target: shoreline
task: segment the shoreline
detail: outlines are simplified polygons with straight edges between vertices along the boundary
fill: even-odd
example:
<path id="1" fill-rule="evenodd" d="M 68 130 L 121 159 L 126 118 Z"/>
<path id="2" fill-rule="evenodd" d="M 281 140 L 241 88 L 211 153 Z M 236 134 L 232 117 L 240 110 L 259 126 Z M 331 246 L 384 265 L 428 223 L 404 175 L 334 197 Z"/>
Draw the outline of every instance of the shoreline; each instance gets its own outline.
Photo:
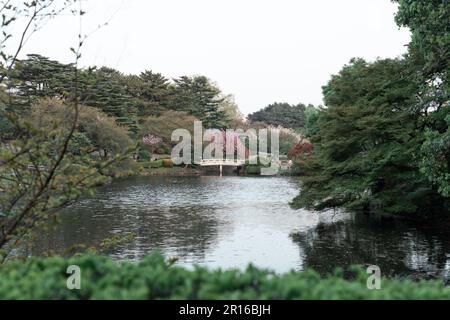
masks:
<path id="1" fill-rule="evenodd" d="M 181 176 L 200 176 L 204 173 L 202 171 L 190 168 L 172 167 L 174 168 L 157 168 L 146 170 L 141 171 L 136 174 L 138 176 L 142 176 L 146 177 L 151 176 L 172 176 L 176 177 Z"/>

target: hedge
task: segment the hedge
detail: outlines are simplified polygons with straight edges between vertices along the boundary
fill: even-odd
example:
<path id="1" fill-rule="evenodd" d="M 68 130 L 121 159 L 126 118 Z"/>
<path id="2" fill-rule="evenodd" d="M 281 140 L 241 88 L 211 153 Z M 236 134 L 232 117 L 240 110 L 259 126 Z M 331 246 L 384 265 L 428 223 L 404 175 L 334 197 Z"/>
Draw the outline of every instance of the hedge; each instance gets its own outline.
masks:
<path id="1" fill-rule="evenodd" d="M 261 174 L 261 166 L 259 165 L 247 165 L 246 164 L 245 169 L 246 174 L 257 174 L 257 175 Z"/>
<path id="2" fill-rule="evenodd" d="M 155 161 L 148 161 L 142 162 L 140 163 L 142 167 L 144 167 L 146 169 L 153 169 L 162 168 L 163 166 L 163 160 L 157 160 Z"/>
<path id="3" fill-rule="evenodd" d="M 151 166 L 150 161 L 146 161 L 144 162 L 140 162 L 140 164 L 143 168 L 148 169 L 150 169 Z"/>
<path id="4" fill-rule="evenodd" d="M 151 154 L 146 150 L 142 150 L 141 148 L 138 153 L 138 157 L 139 161 L 146 162 L 144 161 L 149 161 L 151 157 Z"/>
<path id="5" fill-rule="evenodd" d="M 250 266 L 244 271 L 233 270 L 223 271 L 219 270 L 213 271 L 198 267 L 191 271 L 166 262 L 160 254 L 153 254 L 136 263 L 130 262 L 118 263 L 107 257 L 89 255 L 66 259 L 60 257 L 44 258 L 30 258 L 24 262 L 12 261 L 0 266 L 0 299 L 244 299 L 414 299 L 450 299 L 450 288 L 446 288 L 441 281 L 429 281 L 415 282 L 408 280 L 382 279 L 381 290 L 368 290 L 366 284 L 367 274 L 361 271 L 355 273 L 356 277 L 352 281 L 344 279 L 342 272 L 338 271 L 333 275 L 323 278 L 315 271 L 293 272 L 280 275 Z M 68 290 L 66 286 L 67 278 L 66 270 L 69 265 L 78 265 L 81 270 L 81 290 Z"/>
<path id="6" fill-rule="evenodd" d="M 159 168 L 163 167 L 163 160 L 158 160 L 154 161 L 150 161 L 150 168 Z"/>

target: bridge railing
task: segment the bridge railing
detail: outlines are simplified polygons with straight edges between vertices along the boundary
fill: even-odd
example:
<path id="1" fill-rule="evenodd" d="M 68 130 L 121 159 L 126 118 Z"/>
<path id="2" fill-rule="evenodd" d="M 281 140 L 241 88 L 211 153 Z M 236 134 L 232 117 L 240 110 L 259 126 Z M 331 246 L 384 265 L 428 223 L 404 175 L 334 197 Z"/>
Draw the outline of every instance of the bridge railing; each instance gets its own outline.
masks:
<path id="1" fill-rule="evenodd" d="M 221 166 L 219 165 L 226 166 L 241 166 L 245 164 L 245 160 L 225 159 L 202 159 L 200 163 L 201 166 L 216 166 L 214 165 Z"/>

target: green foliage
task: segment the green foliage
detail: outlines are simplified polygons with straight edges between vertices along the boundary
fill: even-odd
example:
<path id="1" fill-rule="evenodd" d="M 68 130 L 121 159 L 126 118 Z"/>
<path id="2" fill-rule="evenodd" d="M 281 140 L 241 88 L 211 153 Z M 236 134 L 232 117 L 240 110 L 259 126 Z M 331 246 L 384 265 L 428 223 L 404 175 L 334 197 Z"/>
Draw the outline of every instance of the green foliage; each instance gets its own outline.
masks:
<path id="1" fill-rule="evenodd" d="M 142 167 L 146 169 L 150 169 L 150 161 L 142 161 L 138 163 L 142 166 Z"/>
<path id="2" fill-rule="evenodd" d="M 438 213 L 442 216 L 450 213 L 450 112 L 448 96 L 449 88 L 450 32 L 450 3 L 446 0 L 393 0 L 399 4 L 396 20 L 399 26 L 408 26 L 413 34 L 407 57 L 400 60 L 382 60 L 369 64 L 362 60 L 354 60 L 329 82 L 323 89 L 327 107 L 317 115 L 311 114 L 307 134 L 314 144 L 315 152 L 313 160 L 302 164 L 309 177 L 303 178 L 301 195 L 294 200 L 293 206 L 319 209 L 340 206 L 385 214 L 408 214 L 417 213 L 426 218 L 431 213 Z"/>
<path id="3" fill-rule="evenodd" d="M 80 94 L 81 92 L 80 100 L 85 105 L 97 108 L 109 116 L 115 117 L 117 123 L 128 128 L 133 132 L 137 132 L 137 110 L 136 106 L 132 104 L 131 96 L 127 93 L 126 88 L 121 81 L 123 76 L 121 73 L 113 69 L 103 67 L 99 69 L 93 68 L 86 70 L 82 70 L 80 77 L 81 79 Z"/>
<path id="4" fill-rule="evenodd" d="M 12 82 L 9 84 L 16 90 L 12 100 L 15 106 L 21 108 L 25 114 L 28 108 L 40 98 L 62 98 L 73 99 L 75 92 L 74 80 L 75 66 L 63 64 L 38 55 L 28 55 L 27 59 L 20 61 L 16 64 L 12 74 Z M 136 106 L 132 104 L 131 96 L 127 94 L 126 87 L 122 82 L 123 75 L 119 72 L 115 70 L 107 68 L 90 68 L 85 70 L 78 70 L 78 86 L 77 90 L 78 98 L 84 105 L 88 105 L 99 109 L 109 116 L 115 117 L 118 123 L 129 128 L 132 131 L 136 131 L 137 127 L 136 118 L 137 110 Z"/>
<path id="5" fill-rule="evenodd" d="M 407 280 L 381 279 L 381 290 L 367 290 L 368 274 L 357 268 L 353 269 L 354 280 L 346 280 L 338 269 L 333 275 L 322 277 L 315 271 L 291 272 L 280 275 L 250 266 L 245 270 L 210 271 L 200 267 L 190 270 L 175 266 L 170 262 L 166 262 L 160 254 L 153 254 L 138 262 L 115 262 L 109 258 L 89 255 L 66 259 L 57 257 L 51 258 L 32 258 L 22 262 L 16 261 L 0 266 L 0 299 L 20 300 L 25 299 L 151 299 L 192 299 L 196 300 L 213 299 L 265 300 L 270 299 L 297 300 L 324 299 L 340 300 L 379 299 L 450 299 L 450 290 L 439 281 L 429 281 L 415 282 Z M 66 286 L 67 276 L 66 269 L 71 265 L 79 266 L 81 270 L 81 290 L 68 290 Z"/>
<path id="6" fill-rule="evenodd" d="M 86 153 L 93 149 L 93 144 L 87 135 L 83 132 L 74 132 L 73 136 L 69 144 L 68 148 L 68 152 L 74 155 L 81 155 Z"/>
<path id="7" fill-rule="evenodd" d="M 149 71 L 145 71 L 138 76 L 132 75 L 122 76 L 120 80 L 126 90 L 128 95 L 132 97 L 133 101 L 132 103 L 137 109 L 138 114 L 140 117 L 151 116 L 157 116 L 162 112 L 170 108 L 172 97 L 172 93 L 173 89 L 167 78 L 160 74 Z"/>
<path id="8" fill-rule="evenodd" d="M 122 127 L 118 126 L 114 119 L 108 116 L 104 113 L 94 108 L 81 106 L 78 117 L 77 133 L 74 137 L 75 140 L 71 142 L 70 148 L 76 147 L 77 144 L 82 144 L 86 149 L 89 153 L 96 152 L 100 154 L 105 158 L 111 155 L 118 154 L 123 154 L 127 150 L 132 147 L 132 143 L 127 131 Z M 45 99 L 34 104 L 31 109 L 30 119 L 33 125 L 43 129 L 54 127 L 67 127 L 73 117 L 70 107 L 58 100 L 54 99 Z"/>
<path id="9" fill-rule="evenodd" d="M 74 68 L 80 57 L 80 49 L 83 43 L 81 34 L 78 50 L 72 49 L 76 62 L 72 65 L 64 65 L 36 55 L 30 56 L 23 63 L 17 60 L 26 41 L 51 19 L 69 9 L 77 1 L 67 0 L 61 1 L 39 0 L 41 1 L 3 2 L 0 9 L 2 13 L 0 43 L 0 210 L 0 263 L 4 262 L 8 257 L 23 241 L 27 241 L 32 232 L 55 216 L 59 209 L 73 202 L 83 193 L 93 193 L 93 187 L 101 184 L 108 180 L 104 173 L 110 165 L 123 158 L 119 156 L 104 162 L 96 161 L 85 151 L 85 147 L 90 144 L 88 137 L 77 131 L 77 125 L 80 107 L 79 98 L 80 79 L 78 70 Z M 47 126 L 36 125 L 30 107 L 44 98 L 55 99 L 43 108 L 51 114 L 55 113 L 63 116 L 63 120 L 48 121 Z M 5 50 L 5 42 L 15 34 L 21 34 L 12 55 Z M 21 31 L 14 27 L 19 18 L 25 21 Z M 81 9 L 69 11 L 75 15 L 81 16 L 85 13 Z"/>
<path id="10" fill-rule="evenodd" d="M 306 108 L 305 113 L 305 137 L 310 138 L 318 133 L 319 130 L 318 125 L 318 121 L 322 110 L 311 105 L 310 105 Z"/>
<path id="11" fill-rule="evenodd" d="M 422 147 L 421 152 L 423 156 L 421 164 L 421 172 L 427 176 L 431 182 L 437 186 L 440 193 L 445 197 L 450 197 L 450 157 L 447 156 L 450 154 L 450 108 L 448 109 L 442 109 L 448 114 L 446 118 L 448 126 L 447 131 L 442 133 L 428 129 L 425 133 L 425 141 Z"/>
<path id="12" fill-rule="evenodd" d="M 221 110 L 220 106 L 224 99 L 220 97 L 220 89 L 216 86 L 207 78 L 203 76 L 190 77 L 184 76 L 175 80 L 174 98 L 172 107 L 174 110 L 186 112 L 201 120 L 205 128 L 211 128 L 218 129 L 227 127 L 229 120 L 226 115 L 224 110 Z"/>
<path id="13" fill-rule="evenodd" d="M 0 137 L 2 138 L 0 141 L 2 140 L 6 140 L 11 138 L 13 134 L 13 124 L 6 118 L 8 117 L 1 116 L 0 119 Z M 9 97 L 2 86 L 0 86 L 0 115 L 2 115 L 6 113 L 8 108 Z"/>
<path id="14" fill-rule="evenodd" d="M 128 129 L 131 136 L 135 136 L 140 131 L 140 126 L 147 117 L 159 117 L 170 110 L 177 112 L 184 112 L 203 121 L 205 127 L 220 128 L 227 127 L 231 120 L 239 114 L 237 106 L 231 96 L 224 96 L 218 87 L 205 77 L 201 76 L 191 77 L 181 77 L 173 84 L 161 74 L 150 71 L 146 71 L 138 75 L 125 75 L 118 71 L 110 68 L 91 68 L 78 70 L 78 87 L 75 91 L 74 81 L 75 67 L 70 64 L 63 64 L 39 55 L 28 55 L 27 59 L 22 60 L 15 64 L 11 74 L 11 80 L 8 84 L 13 90 L 9 98 L 11 107 L 25 115 L 29 113 L 29 108 L 41 98 L 57 98 L 73 100 L 75 92 L 81 104 L 95 108 L 109 116 L 114 118 L 119 125 Z"/>
<path id="15" fill-rule="evenodd" d="M 119 234 L 115 234 L 103 240 L 100 245 L 100 251 L 103 253 L 107 253 L 113 251 L 113 249 L 118 247 L 120 245 L 126 244 L 131 242 L 135 240 L 137 236 L 138 235 L 134 233 L 130 233 L 125 235 Z M 93 248 L 89 249 L 93 251 Z"/>
<path id="16" fill-rule="evenodd" d="M 248 117 L 250 121 L 255 122 L 263 122 L 269 124 L 269 125 L 280 126 L 287 128 L 299 129 L 304 127 L 305 123 L 305 105 L 299 104 L 294 106 L 287 103 L 275 103 L 268 106 L 261 110 L 249 115 Z"/>
<path id="17" fill-rule="evenodd" d="M 306 169 L 308 176 L 303 179 L 301 195 L 294 201 L 294 206 L 320 209 L 341 206 L 351 209 L 363 210 L 391 215 L 399 215 L 440 211 L 445 207 L 445 202 L 428 182 L 425 176 L 420 173 L 416 149 L 423 143 L 423 137 L 418 127 L 418 115 L 409 111 L 409 107 L 414 101 L 417 84 L 414 78 L 398 76 L 408 72 L 408 61 L 386 59 L 370 64 L 357 58 L 348 65 L 323 88 L 327 108 L 322 111 L 317 124 L 320 133 L 311 138 L 315 149 L 314 157 Z"/>
<path id="18" fill-rule="evenodd" d="M 135 150 L 131 148 L 125 155 L 120 157 L 120 161 L 116 161 L 113 163 L 105 170 L 102 172 L 106 175 L 113 178 L 124 178 L 128 177 L 133 176 L 141 172 L 142 166 L 138 163 L 130 158 L 130 154 Z"/>
<path id="19" fill-rule="evenodd" d="M 279 154 L 283 155 L 287 155 L 292 148 L 298 143 L 300 139 L 300 135 L 294 132 L 294 130 L 290 129 L 281 129 L 279 133 Z"/>
<path id="20" fill-rule="evenodd" d="M 149 161 L 151 159 L 151 155 L 148 151 L 144 149 L 140 149 L 138 153 L 138 157 L 139 161 L 144 161 L 142 162 Z"/>
<path id="21" fill-rule="evenodd" d="M 154 169 L 158 168 L 162 168 L 164 163 L 163 164 L 163 160 L 154 160 L 156 161 L 151 161 L 149 162 L 150 166 L 150 168 L 154 168 Z"/>
<path id="22" fill-rule="evenodd" d="M 258 175 L 261 174 L 261 166 L 259 165 L 247 165 L 246 164 L 245 169 L 246 174 L 254 175 Z"/>
<path id="23" fill-rule="evenodd" d="M 16 106 L 25 110 L 41 98 L 69 97 L 73 92 L 74 66 L 63 64 L 49 59 L 40 55 L 28 55 L 27 59 L 17 62 L 13 75 L 13 86 L 16 91 L 13 102 Z"/>
<path id="24" fill-rule="evenodd" d="M 7 113 L 2 115 L 6 116 L 19 134 L 17 138 L 0 145 L 0 211 L 9 213 L 6 217 L 0 219 L 0 249 L 6 249 L 0 256 L 0 262 L 37 227 L 55 215 L 60 208 L 76 200 L 81 194 L 93 192 L 93 187 L 109 181 L 104 172 L 114 162 L 113 158 L 106 162 L 96 160 L 82 150 L 79 145 L 75 146 L 72 141 L 72 135 L 75 122 L 76 107 L 66 107 L 59 101 L 48 101 L 49 109 L 64 113 L 67 117 L 64 124 L 57 121 L 47 126 L 36 125 L 27 119 L 18 119 L 15 114 Z M 67 151 L 77 149 L 72 154 Z"/>
<path id="25" fill-rule="evenodd" d="M 424 67 L 423 71 L 429 76 L 440 74 L 441 79 L 448 81 L 449 74 L 450 52 L 450 4 L 448 0 L 393 0 L 399 4 L 399 9 L 395 19 L 399 26 L 409 27 L 412 32 L 412 40 L 409 46 L 409 51 L 416 64 Z"/>
<path id="26" fill-rule="evenodd" d="M 395 0 L 399 5 L 399 10 L 396 16 L 396 20 L 399 25 L 409 27 L 412 33 L 412 40 L 409 46 L 409 58 L 419 74 L 420 88 L 417 92 L 417 99 L 411 110 L 422 113 L 422 128 L 424 128 L 425 140 L 421 150 L 421 172 L 426 175 L 443 196 L 450 198 L 450 143 L 449 139 L 450 125 L 449 119 L 450 115 L 449 99 L 450 85 L 450 23 L 450 4 L 448 0 L 432 0 L 428 1 L 412 0 Z"/>

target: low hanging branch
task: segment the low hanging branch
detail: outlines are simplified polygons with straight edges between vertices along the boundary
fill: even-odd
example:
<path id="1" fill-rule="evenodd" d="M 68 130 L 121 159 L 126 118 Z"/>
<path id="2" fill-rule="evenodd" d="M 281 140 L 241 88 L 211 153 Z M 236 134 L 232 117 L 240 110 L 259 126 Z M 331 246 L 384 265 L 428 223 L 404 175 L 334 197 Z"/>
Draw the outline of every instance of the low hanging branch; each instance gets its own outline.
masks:
<path id="1" fill-rule="evenodd" d="M 68 102 L 73 110 L 69 117 L 70 123 L 69 128 L 62 122 L 52 128 L 42 129 L 23 120 L 13 111 L 5 114 L 18 133 L 14 139 L 0 145 L 0 264 L 6 260 L 11 250 L 41 222 L 46 221 L 47 217 L 77 199 L 82 193 L 104 182 L 106 178 L 102 172 L 111 165 L 126 158 L 130 150 L 126 151 L 124 156 L 119 155 L 103 163 L 97 162 L 87 154 L 77 156 L 67 153 L 73 137 L 77 130 L 80 111 L 79 86 L 79 72 L 78 65 L 81 54 L 81 49 L 86 39 L 80 32 L 76 49 L 71 49 L 75 56 L 72 93 Z M 0 9 L 4 15 L 2 27 L 13 23 L 19 14 L 28 19 L 17 49 L 13 55 L 7 55 L 2 51 L 4 43 L 9 37 L 5 31 L 3 42 L 0 42 L 0 52 L 5 59 L 6 65 L 0 77 L 0 83 L 7 79 L 19 54 L 22 50 L 27 39 L 51 18 L 69 8 L 76 0 L 57 1 L 53 0 L 37 0 L 23 3 L 24 8 L 12 7 L 9 1 L 0 1 Z M 80 16 L 85 15 L 80 3 L 80 9 L 72 12 Z"/>

